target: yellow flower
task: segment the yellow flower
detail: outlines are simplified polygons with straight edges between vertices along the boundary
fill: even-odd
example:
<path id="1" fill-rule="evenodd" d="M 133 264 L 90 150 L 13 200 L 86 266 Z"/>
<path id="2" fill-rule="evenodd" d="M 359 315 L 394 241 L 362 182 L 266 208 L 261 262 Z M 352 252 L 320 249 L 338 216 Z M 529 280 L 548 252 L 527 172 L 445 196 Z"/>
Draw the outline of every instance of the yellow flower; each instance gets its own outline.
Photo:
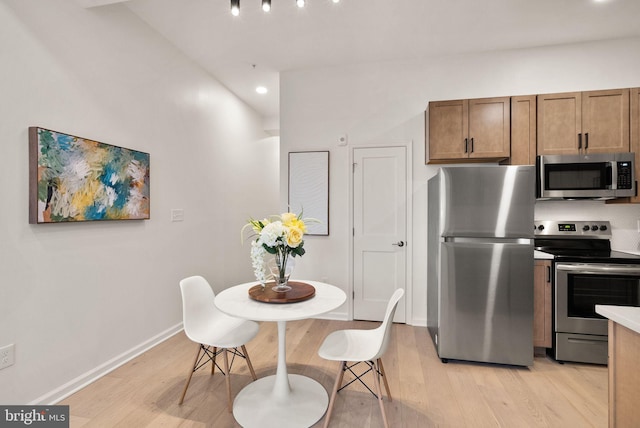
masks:
<path id="1" fill-rule="evenodd" d="M 299 228 L 302 233 L 306 233 L 306 226 L 303 220 L 297 215 L 293 213 L 288 212 L 281 215 L 281 220 L 283 225 L 288 228 Z"/>
<path id="2" fill-rule="evenodd" d="M 298 216 L 292 213 L 288 212 L 287 213 L 283 213 L 281 216 L 281 221 L 283 225 L 287 227 L 291 225 L 292 223 L 298 219 Z"/>
<path id="3" fill-rule="evenodd" d="M 305 223 L 304 222 L 302 219 L 296 219 L 290 223 L 289 227 L 292 227 L 300 229 L 303 233 L 306 233 L 307 232 Z"/>
<path id="4" fill-rule="evenodd" d="M 286 233 L 286 237 L 287 245 L 292 248 L 298 247 L 302 241 L 304 231 L 299 228 L 294 226 L 290 226 Z"/>

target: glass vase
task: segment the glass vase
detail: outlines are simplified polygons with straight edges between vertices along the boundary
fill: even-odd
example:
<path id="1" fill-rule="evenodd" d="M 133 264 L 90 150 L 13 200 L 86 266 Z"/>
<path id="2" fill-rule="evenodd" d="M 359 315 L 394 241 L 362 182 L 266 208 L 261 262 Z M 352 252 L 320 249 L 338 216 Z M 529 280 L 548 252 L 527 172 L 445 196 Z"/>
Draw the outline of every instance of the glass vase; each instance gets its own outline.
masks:
<path id="1" fill-rule="evenodd" d="M 295 262 L 293 257 L 276 257 L 267 264 L 274 280 L 275 284 L 272 288 L 273 291 L 280 292 L 285 292 L 291 290 L 291 286 L 288 284 L 289 278 L 295 266 Z"/>

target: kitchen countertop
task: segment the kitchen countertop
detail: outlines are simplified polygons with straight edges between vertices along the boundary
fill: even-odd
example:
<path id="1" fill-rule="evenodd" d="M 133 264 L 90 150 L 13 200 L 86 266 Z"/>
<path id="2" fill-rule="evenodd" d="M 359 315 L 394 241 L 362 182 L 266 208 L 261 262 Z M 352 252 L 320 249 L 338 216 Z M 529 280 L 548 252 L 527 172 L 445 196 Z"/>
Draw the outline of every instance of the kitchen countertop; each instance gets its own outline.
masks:
<path id="1" fill-rule="evenodd" d="M 597 313 L 631 330 L 640 334 L 640 307 L 605 305 L 595 305 L 596 314 Z"/>
<path id="2" fill-rule="evenodd" d="M 628 250 L 615 250 L 618 251 L 630 254 L 636 255 L 640 255 L 640 251 Z"/>
<path id="3" fill-rule="evenodd" d="M 534 250 L 534 259 L 539 260 L 548 259 L 550 260 L 554 258 L 555 257 L 551 254 L 543 252 L 538 250 Z"/>

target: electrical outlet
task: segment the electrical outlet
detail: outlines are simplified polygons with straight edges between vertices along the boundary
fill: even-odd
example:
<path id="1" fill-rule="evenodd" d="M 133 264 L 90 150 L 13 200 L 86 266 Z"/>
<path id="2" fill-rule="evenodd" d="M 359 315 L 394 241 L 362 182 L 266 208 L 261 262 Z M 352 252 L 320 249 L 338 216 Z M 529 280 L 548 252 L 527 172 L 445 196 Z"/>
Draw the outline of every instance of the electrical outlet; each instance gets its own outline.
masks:
<path id="1" fill-rule="evenodd" d="M 0 348 L 0 370 L 10 366 L 14 364 L 14 352 L 15 348 L 14 344 L 10 344 Z"/>

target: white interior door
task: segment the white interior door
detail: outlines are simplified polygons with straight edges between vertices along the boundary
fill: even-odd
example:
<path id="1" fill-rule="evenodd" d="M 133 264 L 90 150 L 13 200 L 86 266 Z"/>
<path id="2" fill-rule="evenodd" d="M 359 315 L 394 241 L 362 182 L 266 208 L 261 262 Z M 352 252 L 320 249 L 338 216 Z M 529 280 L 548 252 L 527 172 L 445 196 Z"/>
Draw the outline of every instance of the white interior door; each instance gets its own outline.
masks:
<path id="1" fill-rule="evenodd" d="M 353 182 L 354 228 L 353 232 L 354 264 L 354 318 L 361 320 L 383 320 L 387 302 L 396 288 L 406 289 L 407 241 L 406 237 L 407 201 L 406 147 L 354 148 Z M 404 298 L 397 307 L 395 318 L 395 322 L 406 322 Z"/>

